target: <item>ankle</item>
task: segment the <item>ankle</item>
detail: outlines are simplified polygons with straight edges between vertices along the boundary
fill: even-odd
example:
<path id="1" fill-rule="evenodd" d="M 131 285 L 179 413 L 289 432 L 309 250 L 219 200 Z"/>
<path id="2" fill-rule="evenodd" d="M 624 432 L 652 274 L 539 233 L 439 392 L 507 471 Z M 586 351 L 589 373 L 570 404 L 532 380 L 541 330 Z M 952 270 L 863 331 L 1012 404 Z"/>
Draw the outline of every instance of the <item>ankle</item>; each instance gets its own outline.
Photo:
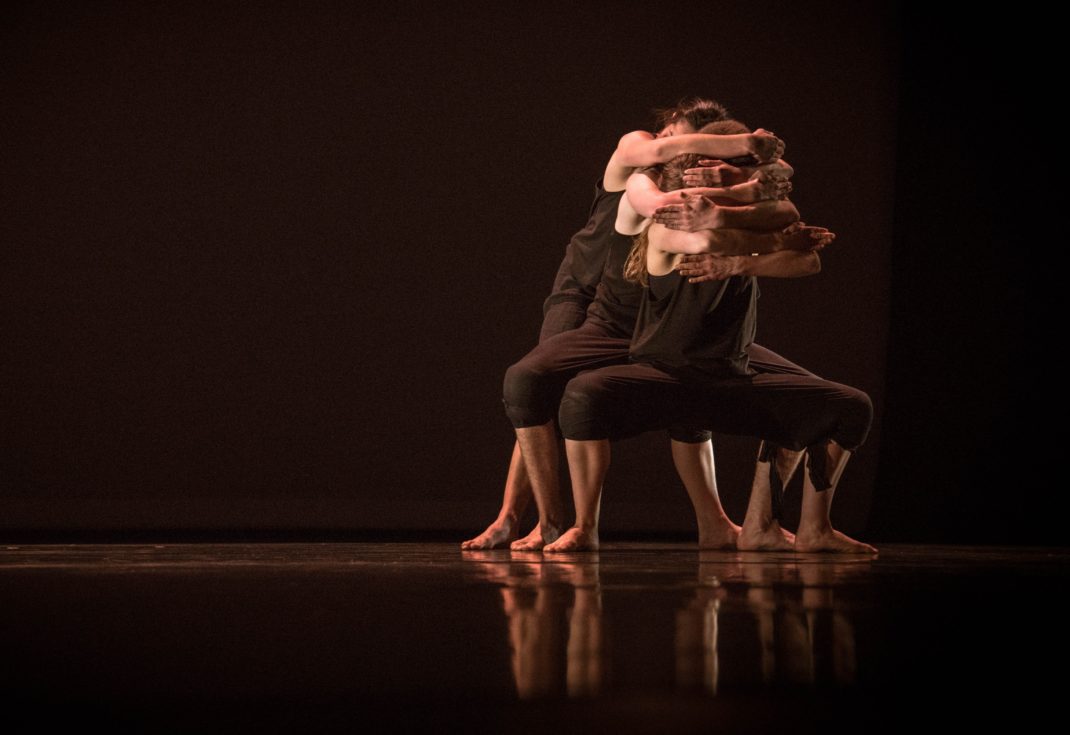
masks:
<path id="1" fill-rule="evenodd" d="M 519 515 L 515 511 L 503 509 L 496 520 L 496 523 L 515 526 L 519 523 Z"/>
<path id="2" fill-rule="evenodd" d="M 832 523 L 826 519 L 821 521 L 800 522 L 799 526 L 796 533 L 800 536 L 807 536 L 809 537 L 827 535 L 833 530 Z"/>

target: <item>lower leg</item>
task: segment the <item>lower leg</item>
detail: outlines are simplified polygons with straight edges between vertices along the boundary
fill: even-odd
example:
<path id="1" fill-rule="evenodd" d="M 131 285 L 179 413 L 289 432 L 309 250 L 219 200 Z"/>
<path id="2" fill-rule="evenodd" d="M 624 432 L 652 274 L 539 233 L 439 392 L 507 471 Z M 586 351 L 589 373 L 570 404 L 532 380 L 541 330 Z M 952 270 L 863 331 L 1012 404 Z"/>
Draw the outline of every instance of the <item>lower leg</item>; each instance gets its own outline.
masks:
<path id="1" fill-rule="evenodd" d="M 535 530 L 526 537 L 512 543 L 511 548 L 517 550 L 537 550 L 558 537 L 563 526 L 563 510 L 558 478 L 558 466 L 559 458 L 558 441 L 552 420 L 544 425 L 516 429 L 518 442 L 539 514 L 539 523 Z"/>
<path id="2" fill-rule="evenodd" d="M 795 537 L 782 528 L 773 514 L 771 472 L 775 469 L 780 479 L 780 487 L 786 487 L 803 457 L 803 452 L 779 448 L 776 452 L 773 460 L 768 462 L 759 460 L 756 464 L 754 477 L 747 511 L 738 541 L 738 549 L 752 551 L 767 550 L 792 550 Z M 760 449 L 759 458 L 763 454 Z"/>
<path id="3" fill-rule="evenodd" d="M 519 534 L 519 523 L 532 498 L 532 489 L 519 444 L 515 443 L 506 481 L 502 507 L 496 520 L 477 536 L 461 543 L 461 548 L 467 550 L 478 550 L 500 548 L 515 540 Z"/>
<path id="4" fill-rule="evenodd" d="M 694 507 L 699 534 L 699 549 L 735 548 L 741 528 L 731 522 L 724 510 L 717 491 L 713 449 L 710 441 L 691 443 L 671 440 L 672 454 L 676 469 Z"/>
<path id="5" fill-rule="evenodd" d="M 572 483 L 576 517 L 576 523 L 555 542 L 546 546 L 545 552 L 593 550 L 599 547 L 598 526 L 602 486 L 610 461 L 610 445 L 608 440 L 579 441 L 566 439 L 566 446 Z"/>
<path id="6" fill-rule="evenodd" d="M 834 493 L 851 453 L 832 440 L 824 448 L 816 447 L 811 451 L 825 451 L 824 465 L 827 473 L 827 490 L 817 491 L 809 472 L 805 474 L 802 509 L 794 550 L 802 552 L 823 551 L 841 553 L 877 553 L 877 548 L 851 538 L 833 528 L 830 519 L 830 511 Z"/>

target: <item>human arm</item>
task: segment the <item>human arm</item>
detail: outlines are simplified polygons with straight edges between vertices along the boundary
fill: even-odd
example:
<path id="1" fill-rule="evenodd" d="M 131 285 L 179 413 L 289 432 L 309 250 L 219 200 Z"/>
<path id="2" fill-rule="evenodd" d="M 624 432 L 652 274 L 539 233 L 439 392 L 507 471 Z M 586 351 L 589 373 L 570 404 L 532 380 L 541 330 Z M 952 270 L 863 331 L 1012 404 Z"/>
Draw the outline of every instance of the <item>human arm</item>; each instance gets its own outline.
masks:
<path id="1" fill-rule="evenodd" d="M 674 267 L 682 276 L 687 277 L 690 283 L 698 283 L 713 280 L 723 280 L 734 275 L 785 278 L 792 278 L 813 275 L 819 272 L 821 268 L 820 257 L 816 251 L 782 250 L 777 252 L 757 255 L 718 255 L 710 253 L 685 255 Z"/>
<path id="2" fill-rule="evenodd" d="M 724 190 L 719 188 L 715 189 L 707 187 L 675 190 L 668 192 L 662 191 L 651 177 L 644 172 L 637 172 L 629 176 L 626 185 L 626 198 L 634 211 L 645 218 L 651 217 L 658 208 L 683 203 L 688 196 L 695 196 L 716 195 Z"/>
<path id="3" fill-rule="evenodd" d="M 773 232 L 758 232 L 737 229 L 705 230 L 693 232 L 670 230 L 660 225 L 652 226 L 652 232 L 656 233 L 657 247 L 667 252 L 691 254 L 712 254 L 720 256 L 761 254 L 789 250 L 808 252 L 822 249 L 835 239 L 835 234 L 823 227 L 811 226 L 797 223 L 781 231 Z"/>
<path id="4" fill-rule="evenodd" d="M 705 197 L 693 197 L 684 192 L 680 195 L 684 201 L 680 204 L 663 206 L 656 209 L 653 216 L 654 221 L 672 229 L 695 230 L 733 228 L 759 230 L 780 230 L 799 220 L 799 212 L 789 200 L 768 200 L 741 206 L 726 206 L 717 204 Z"/>
<path id="5" fill-rule="evenodd" d="M 705 159 L 699 161 L 699 166 L 685 170 L 683 178 L 684 184 L 690 187 L 713 186 L 729 186 L 743 183 L 750 180 L 772 178 L 789 180 L 794 174 L 794 168 L 783 159 L 756 166 L 736 166 L 717 159 Z"/>
<path id="6" fill-rule="evenodd" d="M 618 191 L 624 188 L 628 175 L 636 168 L 664 163 L 683 153 L 696 153 L 713 158 L 730 158 L 753 155 L 761 162 L 777 160 L 784 150 L 784 143 L 767 131 L 759 130 L 748 134 L 723 135 L 703 134 L 698 133 L 658 137 L 646 131 L 633 131 L 622 136 L 607 166 L 604 178 L 605 188 L 609 191 Z"/>

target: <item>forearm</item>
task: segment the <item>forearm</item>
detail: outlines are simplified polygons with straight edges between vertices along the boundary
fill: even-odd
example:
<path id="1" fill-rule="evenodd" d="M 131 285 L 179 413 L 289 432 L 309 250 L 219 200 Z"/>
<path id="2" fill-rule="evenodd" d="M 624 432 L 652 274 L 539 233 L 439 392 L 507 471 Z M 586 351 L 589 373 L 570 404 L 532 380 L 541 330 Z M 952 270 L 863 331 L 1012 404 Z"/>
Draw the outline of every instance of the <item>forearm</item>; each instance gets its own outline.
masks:
<path id="1" fill-rule="evenodd" d="M 791 278 L 802 277 L 817 274 L 821 269 L 820 258 L 816 252 L 795 250 L 782 250 L 774 253 L 746 256 L 740 256 L 739 261 L 739 275 L 781 278 Z"/>
<path id="2" fill-rule="evenodd" d="M 684 153 L 695 153 L 714 158 L 733 158 L 749 155 L 753 152 L 752 135 L 748 134 L 724 135 L 700 134 L 688 134 L 657 138 L 652 136 L 632 133 L 622 138 L 613 157 L 621 165 L 636 168 L 664 163 Z"/>
<path id="3" fill-rule="evenodd" d="M 719 188 L 696 187 L 663 192 L 649 176 L 641 172 L 637 172 L 628 177 L 626 188 L 626 195 L 628 203 L 635 212 L 645 218 L 649 218 L 653 216 L 655 210 L 661 207 L 682 203 L 686 196 L 716 196 L 723 190 Z"/>
<path id="4" fill-rule="evenodd" d="M 752 230 L 734 229 L 720 229 L 716 230 L 705 230 L 698 233 L 705 237 L 707 246 L 704 252 L 720 255 L 746 255 L 772 253 L 781 250 L 783 246 L 783 237 L 781 232 L 757 232 Z"/>
<path id="5" fill-rule="evenodd" d="M 764 231 L 781 230 L 799 220 L 799 212 L 789 200 L 767 200 L 744 206 L 718 206 L 711 214 L 710 226 L 714 229 L 746 229 Z"/>
<path id="6" fill-rule="evenodd" d="M 751 134 L 716 135 L 696 133 L 665 137 L 654 140 L 656 152 L 659 158 L 658 163 L 666 162 L 682 154 L 693 153 L 716 159 L 735 158 L 750 155 L 753 151 Z"/>

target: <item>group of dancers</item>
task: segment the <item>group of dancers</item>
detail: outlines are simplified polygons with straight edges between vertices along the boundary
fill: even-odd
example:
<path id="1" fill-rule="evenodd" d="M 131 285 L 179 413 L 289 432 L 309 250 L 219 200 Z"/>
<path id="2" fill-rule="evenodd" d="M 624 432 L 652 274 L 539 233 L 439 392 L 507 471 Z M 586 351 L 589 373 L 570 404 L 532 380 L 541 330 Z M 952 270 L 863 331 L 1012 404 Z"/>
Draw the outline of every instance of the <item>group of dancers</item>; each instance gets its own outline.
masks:
<path id="1" fill-rule="evenodd" d="M 700 548 L 875 553 L 876 549 L 833 529 L 829 513 L 836 487 L 851 453 L 864 442 L 872 421 L 872 405 L 865 392 L 821 378 L 754 342 L 759 277 L 800 277 L 820 272 L 819 251 L 836 237 L 828 229 L 804 225 L 789 198 L 793 170 L 782 158 L 784 143 L 767 130 L 751 131 L 714 101 L 695 98 L 659 113 L 657 134 L 639 130 L 622 136 L 598 184 L 586 227 L 571 238 L 547 301 L 538 346 L 505 372 L 503 403 L 517 434 L 499 516 L 482 534 L 462 543 L 462 548 L 559 552 L 597 549 L 601 494 L 610 459 L 610 441 L 661 428 L 669 431 L 674 464 L 696 511 Z M 741 528 L 723 510 L 716 488 L 711 432 L 753 436 L 761 439 L 748 508 Z M 780 524 L 783 490 L 805 458 L 801 519 L 794 535 Z M 559 434 L 563 435 L 574 497 L 575 523 L 567 527 L 558 476 Z M 539 521 L 531 532 L 521 537 L 520 521 L 533 498 Z"/>

